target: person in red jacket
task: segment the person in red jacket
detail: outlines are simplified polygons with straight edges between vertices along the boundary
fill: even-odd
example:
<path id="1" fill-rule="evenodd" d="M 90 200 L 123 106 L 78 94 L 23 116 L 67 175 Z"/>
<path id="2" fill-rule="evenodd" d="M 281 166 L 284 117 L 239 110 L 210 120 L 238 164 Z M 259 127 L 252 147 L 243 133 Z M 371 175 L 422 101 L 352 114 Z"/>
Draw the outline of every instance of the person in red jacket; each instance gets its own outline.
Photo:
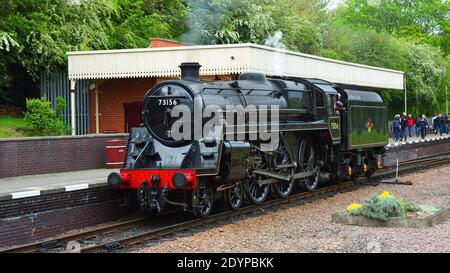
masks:
<path id="1" fill-rule="evenodd" d="M 412 117 L 410 113 L 408 116 L 407 122 L 409 137 L 412 137 L 412 127 L 414 123 Z"/>

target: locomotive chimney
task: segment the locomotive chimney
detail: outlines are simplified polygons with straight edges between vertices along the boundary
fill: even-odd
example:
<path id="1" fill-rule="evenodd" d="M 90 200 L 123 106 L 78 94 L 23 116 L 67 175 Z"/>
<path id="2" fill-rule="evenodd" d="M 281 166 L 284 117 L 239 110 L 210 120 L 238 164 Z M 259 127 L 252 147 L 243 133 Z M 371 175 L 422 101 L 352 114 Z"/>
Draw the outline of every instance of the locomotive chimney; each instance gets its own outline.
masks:
<path id="1" fill-rule="evenodd" d="M 200 81 L 200 76 L 199 72 L 201 65 L 197 62 L 184 62 L 179 66 L 181 70 L 181 78 L 182 80 L 198 82 Z"/>

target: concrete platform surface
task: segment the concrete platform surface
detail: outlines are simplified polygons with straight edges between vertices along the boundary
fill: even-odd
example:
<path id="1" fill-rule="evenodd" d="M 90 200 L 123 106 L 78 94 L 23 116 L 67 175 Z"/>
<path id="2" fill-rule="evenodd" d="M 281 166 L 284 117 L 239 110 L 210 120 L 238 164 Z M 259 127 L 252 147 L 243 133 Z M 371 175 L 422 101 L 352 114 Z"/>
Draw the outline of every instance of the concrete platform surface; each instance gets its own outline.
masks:
<path id="1" fill-rule="evenodd" d="M 113 169 L 95 169 L 89 170 L 59 173 L 47 174 L 2 178 L 0 180 L 0 200 L 5 200 L 29 197 L 58 192 L 72 191 L 104 186 L 107 186 L 107 177 L 111 172 L 119 170 Z"/>
<path id="2" fill-rule="evenodd" d="M 432 134 L 428 134 L 425 138 L 425 139 L 418 138 L 414 136 L 410 138 L 411 137 L 408 137 L 406 142 L 404 141 L 395 141 L 391 138 L 389 138 L 389 144 L 386 146 L 389 147 L 393 147 L 398 146 L 415 144 L 433 141 L 441 140 L 450 138 L 450 136 L 446 135 L 441 136 Z"/>

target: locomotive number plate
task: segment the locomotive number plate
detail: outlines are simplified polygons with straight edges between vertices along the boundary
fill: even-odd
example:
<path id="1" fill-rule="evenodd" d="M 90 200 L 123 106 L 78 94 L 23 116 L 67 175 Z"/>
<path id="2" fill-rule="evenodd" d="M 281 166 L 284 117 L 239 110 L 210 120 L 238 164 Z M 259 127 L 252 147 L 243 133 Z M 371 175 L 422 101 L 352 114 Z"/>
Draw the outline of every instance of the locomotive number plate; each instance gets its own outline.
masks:
<path id="1" fill-rule="evenodd" d="M 176 99 L 158 99 L 157 101 L 157 105 L 160 106 L 174 106 L 179 104 L 179 101 Z"/>
<path id="2" fill-rule="evenodd" d="M 337 122 L 331 122 L 331 129 L 334 130 L 338 130 L 339 128 L 339 123 Z"/>

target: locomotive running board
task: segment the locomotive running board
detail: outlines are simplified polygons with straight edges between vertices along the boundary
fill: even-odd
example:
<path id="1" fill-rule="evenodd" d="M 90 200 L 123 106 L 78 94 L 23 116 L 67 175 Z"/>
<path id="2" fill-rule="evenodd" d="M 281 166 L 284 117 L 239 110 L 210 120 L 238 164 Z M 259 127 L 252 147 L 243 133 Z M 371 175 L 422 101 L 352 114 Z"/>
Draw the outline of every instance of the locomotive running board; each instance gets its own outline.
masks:
<path id="1" fill-rule="evenodd" d="M 281 181 L 279 180 L 288 181 L 299 179 L 306 178 L 315 174 L 318 168 L 317 167 L 313 170 L 308 172 L 302 172 L 296 173 L 292 175 L 283 175 L 279 173 L 267 170 L 257 169 L 252 172 L 256 174 L 263 176 L 269 177 L 271 178 L 260 180 L 256 183 L 260 186 L 275 183 Z"/>

